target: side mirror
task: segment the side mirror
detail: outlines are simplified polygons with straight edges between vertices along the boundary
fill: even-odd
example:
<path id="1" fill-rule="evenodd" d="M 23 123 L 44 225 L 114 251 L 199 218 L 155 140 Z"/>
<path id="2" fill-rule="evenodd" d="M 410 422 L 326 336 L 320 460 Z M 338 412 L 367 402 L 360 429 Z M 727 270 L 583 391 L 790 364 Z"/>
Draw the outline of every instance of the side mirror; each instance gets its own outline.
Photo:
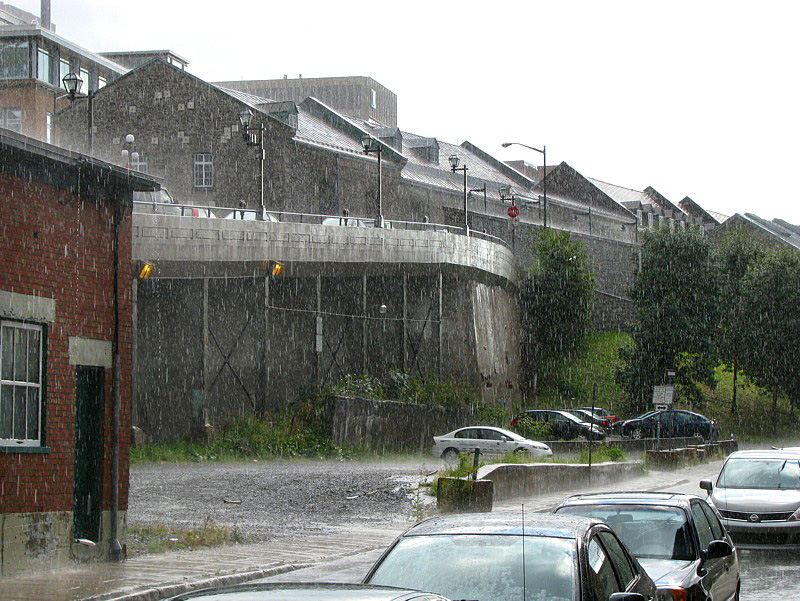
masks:
<path id="1" fill-rule="evenodd" d="M 714 540 L 709 545 L 704 554 L 704 559 L 707 560 L 720 558 L 730 556 L 733 552 L 732 546 L 727 541 L 721 540 Z"/>
<path id="2" fill-rule="evenodd" d="M 646 601 L 645 597 L 641 593 L 627 592 L 617 592 L 609 595 L 608 601 Z"/>
<path id="3" fill-rule="evenodd" d="M 701 489 L 705 490 L 709 493 L 711 493 L 713 489 L 713 484 L 711 480 L 704 479 L 699 482 L 699 485 Z"/>

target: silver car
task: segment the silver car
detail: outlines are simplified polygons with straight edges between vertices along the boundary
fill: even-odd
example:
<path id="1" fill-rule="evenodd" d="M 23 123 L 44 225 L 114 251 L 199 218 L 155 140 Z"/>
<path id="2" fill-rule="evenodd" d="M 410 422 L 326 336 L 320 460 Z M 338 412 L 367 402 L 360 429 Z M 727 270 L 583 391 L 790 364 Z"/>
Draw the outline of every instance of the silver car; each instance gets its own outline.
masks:
<path id="1" fill-rule="evenodd" d="M 718 511 L 726 528 L 738 545 L 800 544 L 800 449 L 776 449 L 772 450 L 754 450 L 733 452 L 726 460 L 715 482 L 703 479 L 699 485 L 709 493 L 709 499 Z"/>
<path id="2" fill-rule="evenodd" d="M 481 453 L 493 455 L 503 455 L 507 453 L 525 453 L 537 458 L 552 457 L 552 451 L 549 446 L 543 443 L 525 438 L 511 431 L 496 427 L 481 426 L 479 427 L 464 427 L 443 435 L 433 437 L 434 441 L 432 452 L 434 456 L 441 457 L 448 461 L 454 461 L 460 453 L 472 451 L 478 447 Z"/>

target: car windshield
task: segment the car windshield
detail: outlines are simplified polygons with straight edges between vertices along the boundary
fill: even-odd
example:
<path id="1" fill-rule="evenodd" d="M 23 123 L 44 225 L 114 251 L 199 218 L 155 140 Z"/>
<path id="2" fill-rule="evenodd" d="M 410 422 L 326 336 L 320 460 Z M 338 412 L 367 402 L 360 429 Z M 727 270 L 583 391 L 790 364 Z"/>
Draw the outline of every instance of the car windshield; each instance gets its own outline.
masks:
<path id="1" fill-rule="evenodd" d="M 370 579 L 370 584 L 382 584 L 435 592 L 454 600 L 467 599 L 481 601 L 517 601 L 521 600 L 572 601 L 575 597 L 576 564 L 574 539 L 509 535 L 433 535 L 404 537 L 389 552 Z M 523 559 L 523 538 L 524 542 L 525 579 L 520 569 Z M 523 598 L 523 579 L 525 584 L 525 595 Z"/>
<path id="2" fill-rule="evenodd" d="M 717 482 L 717 487 L 722 488 L 759 489 L 800 489 L 800 465 L 796 459 L 742 458 L 732 458 L 724 465 Z"/>
<path id="3" fill-rule="evenodd" d="M 579 423 L 583 421 L 571 413 L 565 412 L 560 413 L 569 419 L 574 422 L 578 422 Z"/>
<path id="4" fill-rule="evenodd" d="M 557 514 L 579 515 L 603 520 L 611 526 L 633 554 L 638 557 L 683 560 L 694 560 L 696 556 L 685 512 L 679 508 L 656 506 L 619 504 L 599 505 L 588 505 L 582 504 L 562 507 L 557 510 Z"/>

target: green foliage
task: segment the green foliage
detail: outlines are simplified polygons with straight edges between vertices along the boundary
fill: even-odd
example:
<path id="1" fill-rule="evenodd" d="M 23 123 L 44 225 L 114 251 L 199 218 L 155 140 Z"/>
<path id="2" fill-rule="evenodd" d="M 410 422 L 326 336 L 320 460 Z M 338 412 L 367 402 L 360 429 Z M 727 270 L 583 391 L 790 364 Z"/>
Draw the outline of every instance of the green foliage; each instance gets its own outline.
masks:
<path id="1" fill-rule="evenodd" d="M 600 444 L 592 447 L 592 463 L 598 463 L 610 461 L 615 462 L 625 461 L 625 454 L 617 446 L 609 446 L 605 443 Z M 589 457 L 589 451 L 587 447 L 581 448 L 580 457 L 580 463 L 588 463 Z"/>
<path id="2" fill-rule="evenodd" d="M 594 332 L 587 335 L 581 348 L 572 359 L 562 361 L 553 370 L 549 379 L 540 386 L 536 407 L 545 408 L 566 408 L 591 405 L 594 384 L 598 385 L 598 396 L 595 404 L 613 411 L 621 411 L 620 401 L 623 395 L 621 388 L 615 377 L 620 361 L 617 350 L 632 339 L 624 332 Z"/>
<path id="3" fill-rule="evenodd" d="M 701 400 L 699 383 L 712 383 L 717 353 L 715 333 L 719 322 L 719 279 L 711 261 L 710 242 L 696 228 L 671 230 L 664 227 L 644 233 L 639 269 L 630 292 L 636 308 L 632 331 L 632 342 L 621 347 L 619 353 L 621 364 L 617 377 L 629 400 L 629 412 L 636 414 L 649 408 L 653 386 L 664 383 L 667 370 L 676 370 L 676 383 L 681 394 L 694 404 Z"/>
<path id="4" fill-rule="evenodd" d="M 182 442 L 152 444 L 131 448 L 130 458 L 132 463 L 151 461 L 163 461 L 172 462 L 185 461 L 263 459 L 290 457 L 324 458 L 329 457 L 351 457 L 364 452 L 361 448 L 342 448 L 318 431 L 314 422 L 314 413 L 305 405 L 297 411 L 276 417 L 274 422 L 267 423 L 251 416 L 240 418 L 221 431 L 210 444 Z"/>
<path id="5" fill-rule="evenodd" d="M 539 234 L 532 248 L 533 259 L 526 287 L 523 293 L 523 343 L 524 359 L 530 387 L 536 392 L 539 379 L 546 381 L 550 373 L 563 361 L 572 359 L 580 347 L 590 323 L 594 285 L 594 277 L 589 268 L 588 256 L 582 243 L 573 241 L 567 232 L 546 229 Z"/>
<path id="6" fill-rule="evenodd" d="M 421 404 L 448 406 L 473 405 L 477 403 L 478 397 L 474 389 L 463 383 L 450 379 L 442 379 L 431 377 L 423 380 L 409 373 L 394 369 L 391 369 L 384 381 L 370 376 L 347 375 L 338 383 L 330 388 L 329 392 L 336 395 L 374 399 L 389 399 Z"/>
<path id="7" fill-rule="evenodd" d="M 529 439 L 539 441 L 546 440 L 550 440 L 551 434 L 551 427 L 549 423 L 541 422 L 534 420 L 527 416 L 524 416 L 518 420 L 514 428 L 517 433 L 522 436 Z"/>
<path id="8" fill-rule="evenodd" d="M 458 453 L 458 464 L 449 468 L 439 472 L 439 477 L 462 478 L 472 477 L 473 473 L 477 471 L 474 468 L 474 452 Z M 431 491 L 433 495 L 437 495 L 438 483 L 438 477 L 431 486 Z M 487 464 L 479 458 L 478 470 L 482 467 Z"/>
<path id="9" fill-rule="evenodd" d="M 493 426 L 507 428 L 510 418 L 507 412 L 500 406 L 481 403 L 476 409 L 474 421 L 474 425 L 481 426 Z"/>
<path id="10" fill-rule="evenodd" d="M 744 332 L 742 351 L 742 370 L 760 386 L 771 392 L 776 400 L 779 395 L 786 395 L 796 406 L 800 400 L 800 365 L 795 354 L 800 346 L 800 253 L 792 249 L 780 248 L 768 250 L 759 261 L 753 263 L 742 280 L 742 311 L 739 323 Z"/>

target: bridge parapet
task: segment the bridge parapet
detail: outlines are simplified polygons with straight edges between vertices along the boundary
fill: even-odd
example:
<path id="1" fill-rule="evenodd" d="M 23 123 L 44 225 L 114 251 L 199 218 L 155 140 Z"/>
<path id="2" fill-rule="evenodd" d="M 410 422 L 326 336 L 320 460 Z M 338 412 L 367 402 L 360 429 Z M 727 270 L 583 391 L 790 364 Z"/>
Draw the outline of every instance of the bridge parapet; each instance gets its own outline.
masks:
<path id="1" fill-rule="evenodd" d="M 412 264 L 420 268 L 447 266 L 482 272 L 490 279 L 502 279 L 516 287 L 520 282 L 521 272 L 511 249 L 501 244 L 473 236 L 468 237 L 445 231 L 332 226 L 317 224 L 201 218 L 155 214 L 135 214 L 133 221 L 133 259 L 155 261 L 159 265 L 155 277 L 201 277 L 220 273 L 244 275 L 265 261 L 278 260 L 286 264 L 290 275 L 300 275 L 319 270 L 321 265 L 339 266 L 356 265 L 367 272 L 385 273 L 395 266 Z"/>

